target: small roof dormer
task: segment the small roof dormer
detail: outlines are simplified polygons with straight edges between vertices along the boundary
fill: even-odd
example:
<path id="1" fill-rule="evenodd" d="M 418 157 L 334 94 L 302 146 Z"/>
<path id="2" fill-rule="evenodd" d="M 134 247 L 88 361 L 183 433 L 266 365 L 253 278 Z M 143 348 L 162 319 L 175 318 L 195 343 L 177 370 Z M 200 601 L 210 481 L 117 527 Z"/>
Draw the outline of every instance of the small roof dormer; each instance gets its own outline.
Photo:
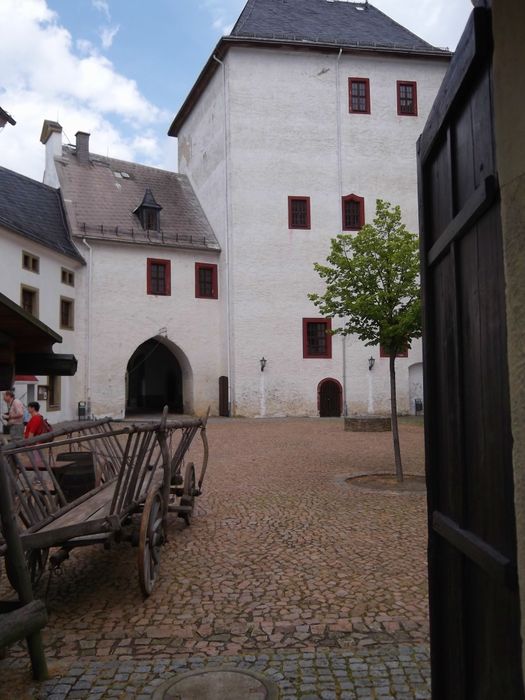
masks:
<path id="1" fill-rule="evenodd" d="M 147 188 L 141 203 L 133 212 L 139 219 L 142 225 L 143 229 L 147 230 L 160 231 L 160 211 L 162 210 L 162 206 L 157 203 L 150 188 Z"/>

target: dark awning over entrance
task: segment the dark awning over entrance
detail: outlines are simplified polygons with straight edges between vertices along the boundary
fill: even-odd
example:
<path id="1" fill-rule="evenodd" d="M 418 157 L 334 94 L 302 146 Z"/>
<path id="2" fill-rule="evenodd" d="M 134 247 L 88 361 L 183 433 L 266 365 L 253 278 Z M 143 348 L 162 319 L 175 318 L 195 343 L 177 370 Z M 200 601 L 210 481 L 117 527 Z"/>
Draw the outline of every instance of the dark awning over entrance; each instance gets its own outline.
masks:
<path id="1" fill-rule="evenodd" d="M 23 309 L 7 297 L 0 293 L 0 390 L 11 388 L 14 381 L 15 373 L 22 374 L 39 374 L 67 376 L 71 376 L 75 374 L 77 367 L 77 360 L 72 354 L 56 354 L 52 352 L 52 346 L 56 343 L 62 343 L 62 337 Z"/>

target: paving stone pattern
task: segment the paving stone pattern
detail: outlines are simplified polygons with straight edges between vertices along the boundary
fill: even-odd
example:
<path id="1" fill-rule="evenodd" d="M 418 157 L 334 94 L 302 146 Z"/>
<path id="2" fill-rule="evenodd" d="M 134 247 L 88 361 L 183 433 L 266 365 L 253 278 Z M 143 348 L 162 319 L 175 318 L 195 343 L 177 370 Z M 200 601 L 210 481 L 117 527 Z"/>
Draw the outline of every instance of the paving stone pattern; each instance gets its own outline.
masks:
<path id="1" fill-rule="evenodd" d="M 169 543 L 162 550 L 160 579 L 152 596 L 144 602 L 137 583 L 136 550 L 125 544 L 108 551 L 94 548 L 76 550 L 49 584 L 48 601 L 50 620 L 44 634 L 53 679 L 42 685 L 29 683 L 24 646 L 15 644 L 0 665 L 0 698 L 146 698 L 175 673 L 212 665 L 247 668 L 265 673 L 277 681 L 283 698 L 397 698 L 429 698 L 425 495 L 420 493 L 374 493 L 345 484 L 342 475 L 393 470 L 391 435 L 344 432 L 342 422 L 335 419 L 215 420 L 209 424 L 211 457 L 204 495 L 198 499 L 197 515 L 188 529 L 180 519 L 171 519 Z M 423 473 L 422 426 L 406 423 L 400 427 L 406 472 Z M 4 574 L 0 578 L 0 597 L 10 594 Z M 192 448 L 192 458 L 199 464 L 200 448 Z M 47 581 L 42 581 L 40 595 L 44 595 Z"/>

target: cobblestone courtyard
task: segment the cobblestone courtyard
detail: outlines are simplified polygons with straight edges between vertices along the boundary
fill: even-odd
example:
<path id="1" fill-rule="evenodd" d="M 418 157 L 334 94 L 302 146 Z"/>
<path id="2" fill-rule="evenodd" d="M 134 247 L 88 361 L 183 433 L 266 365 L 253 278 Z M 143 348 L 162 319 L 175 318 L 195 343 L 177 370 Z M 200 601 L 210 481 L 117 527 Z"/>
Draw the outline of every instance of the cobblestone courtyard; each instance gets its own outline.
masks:
<path id="1" fill-rule="evenodd" d="M 393 470 L 391 434 L 346 433 L 337 419 L 235 420 L 209 421 L 210 463 L 203 496 L 197 500 L 197 512 L 190 529 L 174 517 L 171 522 L 169 543 L 163 548 L 160 579 L 152 596 L 143 603 L 138 584 L 135 550 L 124 544 L 109 552 L 99 549 L 76 550 L 51 581 L 48 596 L 49 623 L 43 634 L 53 679 L 41 685 L 29 683 L 25 647 L 14 646 L 0 664 L 1 698 L 150 698 L 155 688 L 176 672 L 213 665 L 250 668 L 267 674 L 277 681 L 283 698 L 394 698 L 401 700 L 430 698 L 426 573 L 426 518 L 424 493 L 371 492 L 345 483 L 344 476 Z M 423 473 L 423 431 L 420 425 L 402 423 L 401 440 L 406 472 Z M 0 576 L 0 596 L 9 595 L 4 573 Z M 40 595 L 45 595 L 46 580 L 42 581 Z M 198 464 L 199 450 L 194 448 L 192 454 Z"/>

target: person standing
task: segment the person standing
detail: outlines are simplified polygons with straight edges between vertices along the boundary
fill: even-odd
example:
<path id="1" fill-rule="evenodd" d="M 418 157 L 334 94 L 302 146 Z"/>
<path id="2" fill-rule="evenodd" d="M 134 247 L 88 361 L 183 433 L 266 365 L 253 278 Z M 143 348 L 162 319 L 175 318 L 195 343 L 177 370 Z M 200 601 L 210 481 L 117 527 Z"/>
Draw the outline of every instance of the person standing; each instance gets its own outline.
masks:
<path id="1" fill-rule="evenodd" d="M 9 435 L 14 439 L 22 439 L 24 431 L 23 419 L 24 413 L 24 408 L 22 402 L 18 399 L 15 398 L 14 391 L 8 390 L 4 392 L 3 398 L 8 408 L 7 412 L 3 414 L 4 419 L 7 423 L 9 431 Z"/>
<path id="2" fill-rule="evenodd" d="M 30 415 L 30 419 L 25 428 L 24 437 L 26 439 L 43 434 L 43 433 L 47 432 L 43 416 L 39 413 L 40 405 L 37 401 L 28 402 L 28 410 Z"/>

